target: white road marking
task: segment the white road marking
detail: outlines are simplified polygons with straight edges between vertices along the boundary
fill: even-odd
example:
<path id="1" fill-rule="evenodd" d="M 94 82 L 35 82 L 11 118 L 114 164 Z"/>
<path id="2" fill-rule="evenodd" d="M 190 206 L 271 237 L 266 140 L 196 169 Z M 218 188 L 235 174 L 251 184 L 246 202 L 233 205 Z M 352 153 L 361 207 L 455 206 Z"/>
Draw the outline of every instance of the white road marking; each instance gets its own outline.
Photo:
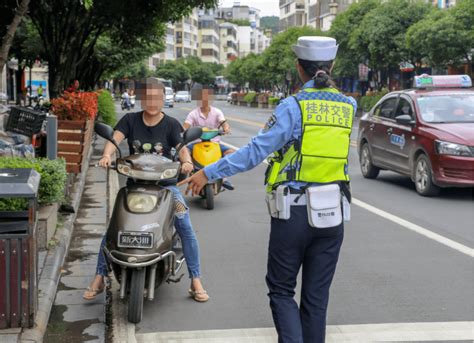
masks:
<path id="1" fill-rule="evenodd" d="M 353 204 L 362 208 L 372 213 L 382 217 L 395 223 L 405 228 L 453 249 L 466 255 L 470 257 L 474 257 L 474 249 L 448 238 L 404 219 L 400 217 L 378 208 L 356 198 L 353 198 L 352 201 Z M 237 150 L 239 148 L 234 146 L 227 143 L 221 142 L 223 144 Z M 262 163 L 269 164 L 265 159 Z"/>
<path id="2" fill-rule="evenodd" d="M 355 325 L 327 325 L 326 343 L 349 342 L 412 342 L 470 340 L 474 339 L 474 322 L 438 322 L 404 323 L 365 324 Z M 140 333 L 136 334 L 137 343 L 153 342 L 168 343 L 271 343 L 277 342 L 277 336 L 274 328 L 258 328 L 252 329 L 208 330 L 152 333 Z"/>
<path id="3" fill-rule="evenodd" d="M 362 201 L 358 199 L 353 198 L 352 202 L 357 206 L 366 209 L 366 210 L 382 217 L 419 234 L 437 242 L 451 248 L 468 256 L 474 257 L 474 249 L 471 248 L 448 238 L 433 232 L 427 229 L 415 224 L 408 221 L 402 218 L 387 212 Z"/>

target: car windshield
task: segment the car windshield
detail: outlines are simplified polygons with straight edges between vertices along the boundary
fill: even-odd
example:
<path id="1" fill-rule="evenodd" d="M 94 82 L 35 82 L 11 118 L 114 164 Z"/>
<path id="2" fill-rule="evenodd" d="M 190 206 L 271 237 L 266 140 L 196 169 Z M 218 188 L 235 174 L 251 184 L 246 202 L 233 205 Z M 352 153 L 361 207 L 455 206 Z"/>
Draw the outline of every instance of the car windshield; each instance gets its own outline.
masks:
<path id="1" fill-rule="evenodd" d="M 166 95 L 172 95 L 173 94 L 173 90 L 170 88 L 166 88 Z"/>
<path id="2" fill-rule="evenodd" d="M 420 110 L 421 117 L 423 121 L 431 123 L 444 123 L 467 122 L 474 122 L 474 94 L 453 94 L 453 95 L 431 96 L 433 95 L 418 97 L 417 99 L 417 103 Z"/>
<path id="3" fill-rule="evenodd" d="M 177 95 L 188 95 L 188 92 L 186 91 L 181 91 L 177 92 Z"/>

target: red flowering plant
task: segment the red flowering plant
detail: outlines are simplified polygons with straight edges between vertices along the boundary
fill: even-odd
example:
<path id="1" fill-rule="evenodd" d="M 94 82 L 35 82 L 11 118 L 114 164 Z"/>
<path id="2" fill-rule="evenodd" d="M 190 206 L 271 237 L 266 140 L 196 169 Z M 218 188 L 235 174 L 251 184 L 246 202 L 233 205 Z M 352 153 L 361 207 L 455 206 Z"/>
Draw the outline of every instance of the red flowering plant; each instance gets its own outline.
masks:
<path id="1" fill-rule="evenodd" d="M 92 92 L 81 92 L 75 91 L 73 92 L 65 91 L 61 97 L 52 100 L 52 112 L 57 116 L 59 120 L 94 120 L 98 111 L 98 97 L 96 93 Z"/>

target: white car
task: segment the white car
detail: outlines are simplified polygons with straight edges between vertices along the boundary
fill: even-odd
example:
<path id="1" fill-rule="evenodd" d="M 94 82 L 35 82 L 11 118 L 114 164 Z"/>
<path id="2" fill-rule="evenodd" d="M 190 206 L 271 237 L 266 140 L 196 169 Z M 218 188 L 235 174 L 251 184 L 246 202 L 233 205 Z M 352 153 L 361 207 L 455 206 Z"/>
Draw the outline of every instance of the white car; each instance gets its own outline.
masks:
<path id="1" fill-rule="evenodd" d="M 178 91 L 175 96 L 175 102 L 191 102 L 191 97 L 189 92 L 187 91 Z"/>
<path id="2" fill-rule="evenodd" d="M 169 87 L 165 87 L 165 100 L 164 105 L 171 108 L 174 107 L 174 96 L 173 89 Z"/>

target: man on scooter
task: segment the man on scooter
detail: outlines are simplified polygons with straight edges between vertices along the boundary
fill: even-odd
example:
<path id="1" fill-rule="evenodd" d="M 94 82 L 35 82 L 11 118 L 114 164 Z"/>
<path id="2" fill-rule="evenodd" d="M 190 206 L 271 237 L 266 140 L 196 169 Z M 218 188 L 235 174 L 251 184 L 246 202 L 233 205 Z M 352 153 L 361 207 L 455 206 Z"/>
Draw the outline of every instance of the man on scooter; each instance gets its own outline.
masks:
<path id="1" fill-rule="evenodd" d="M 186 130 L 191 127 L 195 126 L 204 127 L 210 129 L 218 129 L 222 128 L 225 134 L 230 134 L 231 130 L 230 126 L 226 120 L 223 112 L 219 109 L 211 105 L 214 97 L 214 91 L 211 87 L 198 84 L 192 87 L 192 99 L 197 101 L 197 107 L 189 113 L 183 125 L 184 129 Z M 218 136 L 212 139 L 214 142 L 218 142 L 221 150 L 222 156 L 226 156 L 236 151 L 235 150 L 227 146 L 220 143 L 220 137 Z M 233 190 L 234 186 L 225 178 L 223 182 L 223 187 L 229 190 Z M 188 147 L 191 152 L 195 144 L 189 144 Z"/>
<path id="2" fill-rule="evenodd" d="M 153 147 L 161 143 L 163 156 L 171 159 L 171 149 L 179 146 L 182 141 L 181 134 L 182 128 L 179 122 L 161 111 L 164 104 L 164 85 L 154 78 L 149 78 L 142 81 L 138 90 L 138 94 L 143 111 L 132 113 L 127 113 L 116 125 L 113 137 L 117 144 L 127 139 L 130 151 L 135 151 L 133 143 L 137 141 L 144 145 L 149 144 Z M 189 215 L 189 210 L 179 189 L 175 186 L 166 186 L 174 195 L 176 209 L 174 225 L 181 238 L 183 249 L 191 281 L 189 292 L 192 298 L 199 302 L 206 302 L 209 298 L 200 281 L 200 262 L 199 245 Z M 98 258 L 95 278 L 82 297 L 87 300 L 92 300 L 105 289 L 104 277 L 108 274 L 106 260 L 102 248 L 106 241 L 104 236 Z M 188 149 L 180 149 L 179 158 L 182 164 L 181 173 L 188 174 L 194 169 Z M 99 165 L 106 168 L 112 164 L 112 155 L 116 152 L 113 143 L 107 142 Z"/>

